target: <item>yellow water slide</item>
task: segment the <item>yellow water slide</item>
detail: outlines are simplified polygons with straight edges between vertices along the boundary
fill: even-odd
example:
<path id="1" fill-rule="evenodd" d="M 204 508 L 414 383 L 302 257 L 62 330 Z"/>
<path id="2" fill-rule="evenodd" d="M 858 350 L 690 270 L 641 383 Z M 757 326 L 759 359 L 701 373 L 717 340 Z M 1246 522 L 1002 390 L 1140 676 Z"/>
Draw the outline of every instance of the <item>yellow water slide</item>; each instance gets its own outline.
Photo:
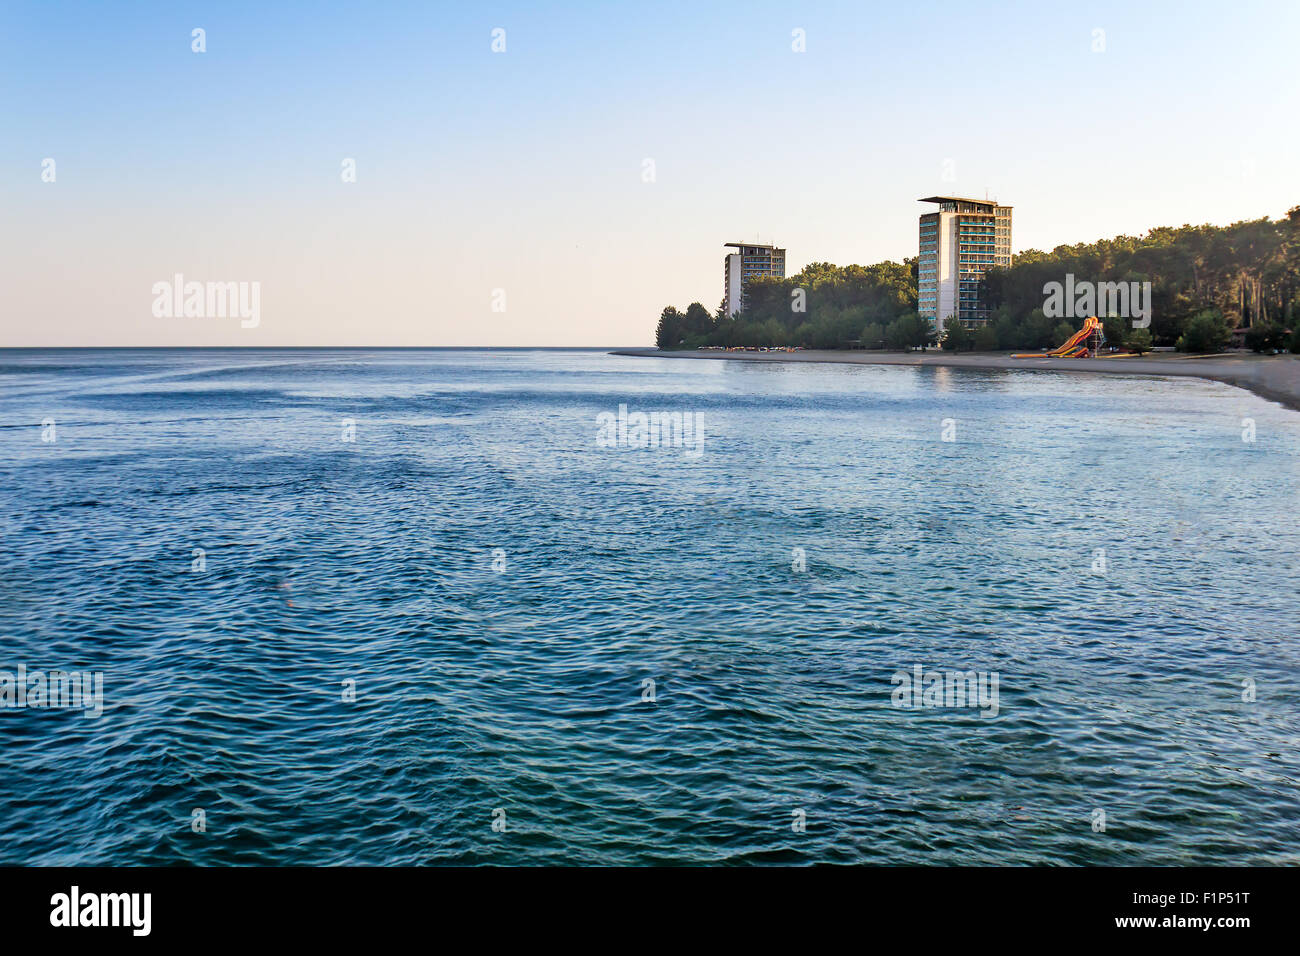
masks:
<path id="1" fill-rule="evenodd" d="M 1095 333 L 1100 334 L 1102 325 L 1101 320 L 1095 316 L 1089 316 L 1080 330 L 1074 334 L 1062 345 L 1056 349 L 1043 353 L 1013 353 L 1012 358 L 1069 357 L 1091 357 L 1091 352 L 1087 343 L 1089 338 Z"/>

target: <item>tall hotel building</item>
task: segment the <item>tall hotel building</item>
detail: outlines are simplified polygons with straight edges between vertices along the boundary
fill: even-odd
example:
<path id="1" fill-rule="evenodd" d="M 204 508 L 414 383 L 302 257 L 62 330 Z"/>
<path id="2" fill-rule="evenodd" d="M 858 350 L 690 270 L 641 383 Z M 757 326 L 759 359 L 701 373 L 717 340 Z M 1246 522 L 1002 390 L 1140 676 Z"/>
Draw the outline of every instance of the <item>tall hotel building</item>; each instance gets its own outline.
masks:
<path id="1" fill-rule="evenodd" d="M 743 284 L 755 276 L 785 277 L 786 250 L 769 245 L 730 242 L 723 245 L 740 251 L 726 255 L 724 262 L 724 297 L 726 304 L 726 315 L 731 316 L 744 309 Z"/>
<path id="2" fill-rule="evenodd" d="M 991 266 L 1009 267 L 1012 263 L 1011 246 L 1012 207 L 1000 205 L 992 201 L 957 197 L 930 197 L 919 201 L 939 204 L 939 210 L 921 215 L 919 220 L 918 311 L 938 332 L 942 332 L 946 320 L 953 318 L 967 325 L 987 323 L 990 312 L 981 306 L 978 293 L 980 279 Z"/>

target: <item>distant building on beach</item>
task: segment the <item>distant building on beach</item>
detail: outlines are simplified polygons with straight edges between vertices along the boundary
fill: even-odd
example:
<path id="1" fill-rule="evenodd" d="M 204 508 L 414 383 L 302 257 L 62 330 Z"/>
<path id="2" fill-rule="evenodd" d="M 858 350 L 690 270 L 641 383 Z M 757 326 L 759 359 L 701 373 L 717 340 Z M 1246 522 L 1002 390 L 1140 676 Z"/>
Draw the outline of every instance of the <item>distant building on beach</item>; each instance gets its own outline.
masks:
<path id="1" fill-rule="evenodd" d="M 981 306 L 978 296 L 979 283 L 985 271 L 992 266 L 1008 267 L 1012 264 L 1011 245 L 1012 208 L 992 201 L 959 197 L 933 196 L 918 201 L 939 204 L 939 211 L 922 214 L 919 219 L 918 311 L 940 333 L 948 319 L 954 319 L 968 325 L 983 325 L 989 320 L 989 311 Z"/>
<path id="2" fill-rule="evenodd" d="M 723 246 L 739 250 L 727 255 L 724 261 L 724 297 L 726 304 L 726 314 L 730 316 L 743 310 L 744 304 L 743 289 L 744 283 L 757 276 L 785 277 L 786 250 L 772 245 L 731 242 Z"/>

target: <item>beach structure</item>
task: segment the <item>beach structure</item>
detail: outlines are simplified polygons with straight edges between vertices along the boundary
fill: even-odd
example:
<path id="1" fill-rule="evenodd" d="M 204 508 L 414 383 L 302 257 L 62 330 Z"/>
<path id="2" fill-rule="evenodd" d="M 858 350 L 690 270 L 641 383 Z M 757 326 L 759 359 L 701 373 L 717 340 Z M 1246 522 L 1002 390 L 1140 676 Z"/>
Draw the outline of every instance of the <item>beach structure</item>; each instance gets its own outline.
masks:
<path id="1" fill-rule="evenodd" d="M 938 211 L 921 214 L 919 218 L 918 311 L 940 335 L 949 320 L 959 321 L 968 327 L 986 324 L 990 313 L 979 301 L 979 282 L 990 267 L 1008 267 L 1012 264 L 1011 245 L 1012 208 L 993 201 L 961 197 L 933 196 L 918 201 L 938 204 Z"/>
<path id="2" fill-rule="evenodd" d="M 1097 316 L 1089 316 L 1080 330 L 1072 335 L 1058 348 L 1045 353 L 1013 353 L 1012 358 L 1059 358 L 1063 357 L 1080 358 L 1095 357 L 1104 339 L 1103 324 Z"/>
<path id="3" fill-rule="evenodd" d="M 733 248 L 738 251 L 726 255 L 724 261 L 724 296 L 727 316 L 732 316 L 744 309 L 744 283 L 757 276 L 785 277 L 786 249 L 767 244 L 730 242 L 723 245 L 727 248 Z"/>

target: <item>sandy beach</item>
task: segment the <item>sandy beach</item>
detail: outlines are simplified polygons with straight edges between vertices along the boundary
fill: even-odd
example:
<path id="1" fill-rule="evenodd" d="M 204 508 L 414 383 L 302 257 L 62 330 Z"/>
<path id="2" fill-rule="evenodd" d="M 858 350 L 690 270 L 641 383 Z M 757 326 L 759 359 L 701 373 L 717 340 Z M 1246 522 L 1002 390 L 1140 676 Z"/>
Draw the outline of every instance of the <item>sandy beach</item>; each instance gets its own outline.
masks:
<path id="1" fill-rule="evenodd" d="M 929 366 L 982 369 L 1048 370 L 1081 373 L 1108 373 L 1132 375 L 1190 376 L 1214 380 L 1245 389 L 1294 410 L 1300 410 L 1300 357 L 1290 354 L 1267 356 L 1250 353 L 1228 353 L 1202 357 L 1171 353 L 1150 353 L 1142 357 L 1104 357 L 1093 359 L 1014 359 L 1007 353 L 948 353 L 940 351 L 913 352 L 810 350 L 791 352 L 662 351 L 654 348 L 615 350 L 613 355 L 696 360 L 719 360 L 797 362 L 826 362 L 854 364 Z"/>

